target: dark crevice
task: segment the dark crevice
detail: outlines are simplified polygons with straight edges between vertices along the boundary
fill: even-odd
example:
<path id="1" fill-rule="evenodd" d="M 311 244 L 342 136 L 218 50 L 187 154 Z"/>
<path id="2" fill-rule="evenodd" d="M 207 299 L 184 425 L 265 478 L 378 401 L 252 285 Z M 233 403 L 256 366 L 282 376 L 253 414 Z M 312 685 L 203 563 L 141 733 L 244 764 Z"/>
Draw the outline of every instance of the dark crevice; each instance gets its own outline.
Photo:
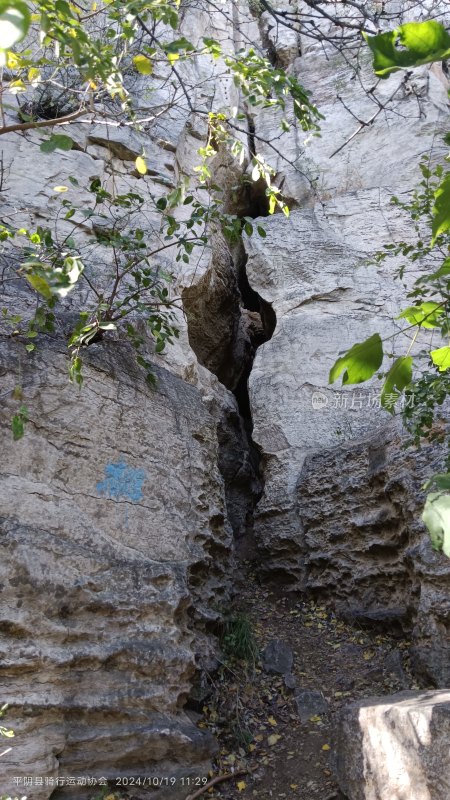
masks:
<path id="1" fill-rule="evenodd" d="M 266 194 L 266 182 L 261 178 L 257 181 L 253 181 L 249 176 L 242 176 L 239 186 L 232 191 L 225 207 L 226 213 L 234 214 L 243 219 L 247 217 L 254 219 L 260 217 L 267 217 L 269 214 L 269 199 Z"/>
<path id="2" fill-rule="evenodd" d="M 237 410 L 226 409 L 218 428 L 219 454 L 219 466 L 225 485 L 227 516 L 233 530 L 238 554 L 248 558 L 253 552 L 253 522 L 254 510 L 263 493 L 262 462 L 260 451 L 252 439 L 253 425 L 248 383 L 257 349 L 272 337 L 276 324 L 276 315 L 270 303 L 264 299 L 251 287 L 247 274 L 247 256 L 242 237 L 230 245 L 219 234 L 213 244 L 213 252 L 209 268 L 195 286 L 190 287 L 183 292 L 183 301 L 188 323 L 189 341 L 201 364 L 209 369 L 233 393 L 237 403 Z M 240 217 L 243 221 L 268 216 L 268 200 L 264 181 L 253 182 L 245 176 L 240 176 L 224 204 L 224 212 Z M 249 150 L 254 146 L 254 130 L 249 119 Z"/>
<path id="3" fill-rule="evenodd" d="M 248 142 L 248 150 L 250 158 L 256 155 L 255 130 L 255 124 L 253 119 L 247 112 Z"/>
<path id="4" fill-rule="evenodd" d="M 276 326 L 276 315 L 270 303 L 264 300 L 250 285 L 246 270 L 247 256 L 241 241 L 234 254 L 234 264 L 237 275 L 237 279 L 242 308 L 245 313 L 247 331 L 251 344 L 251 352 L 237 384 L 233 390 L 246 430 L 250 436 L 253 426 L 248 388 L 248 383 L 257 349 L 271 338 Z"/>

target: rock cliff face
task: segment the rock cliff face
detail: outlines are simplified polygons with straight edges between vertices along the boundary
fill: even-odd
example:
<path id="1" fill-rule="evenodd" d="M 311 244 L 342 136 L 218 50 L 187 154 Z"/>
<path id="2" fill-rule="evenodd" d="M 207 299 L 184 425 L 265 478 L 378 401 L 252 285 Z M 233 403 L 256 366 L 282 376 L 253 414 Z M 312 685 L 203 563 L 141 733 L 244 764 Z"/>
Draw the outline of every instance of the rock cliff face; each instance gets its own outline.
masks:
<path id="1" fill-rule="evenodd" d="M 70 305 L 57 317 L 55 334 L 44 337 L 31 357 L 4 326 L 0 346 L 2 484 L 0 518 L 1 650 L 0 701 L 9 704 L 8 723 L 16 732 L 11 751 L 2 757 L 1 794 L 27 794 L 37 800 L 74 794 L 80 800 L 91 799 L 101 779 L 155 775 L 171 779 L 164 796 L 186 796 L 189 776 L 205 776 L 217 745 L 183 710 L 198 669 L 215 667 L 217 621 L 229 606 L 234 568 L 233 534 L 241 538 L 251 526 L 253 505 L 261 493 L 258 459 L 248 441 L 249 420 L 242 417 L 232 391 L 241 382 L 246 416 L 245 384 L 261 323 L 258 313 L 252 324 L 240 296 L 238 259 L 218 239 L 191 269 L 176 270 L 174 292 L 184 296 L 189 328 L 181 311 L 179 317 L 180 339 L 164 356 L 155 356 L 149 343 L 148 356 L 153 362 L 158 385 L 151 391 L 128 343 L 119 338 L 91 345 L 85 353 L 86 369 L 82 391 L 68 384 L 66 343 L 72 312 Z M 161 196 L 175 186 L 180 176 L 190 174 L 206 131 L 182 104 L 144 131 L 77 124 L 69 130 L 77 146 L 68 154 L 38 155 L 41 133 L 2 137 L 3 166 L 9 183 L 4 208 L 24 225 L 44 224 L 60 203 L 53 186 L 70 185 L 69 174 L 79 181 L 70 198 L 81 204 L 87 200 L 86 186 L 97 176 L 116 192 L 136 191 Z M 186 36 L 216 35 L 233 43 L 233 26 L 220 12 L 214 18 L 200 7 L 185 16 L 183 30 Z M 2 306 L 20 313 L 28 308 L 31 299 L 24 282 L 2 282 Z M 25 437 L 13 445 L 10 418 L 16 412 L 19 383 L 30 414 Z M 212 96 L 219 106 L 233 101 L 233 86 L 218 82 L 198 98 L 208 109 Z M 223 345 L 215 357 L 209 355 L 207 330 L 212 327 Z M 149 81 L 135 74 L 132 90 L 146 102 Z M 145 178 L 137 175 L 134 162 L 144 146 L 149 170 Z M 190 78 L 195 85 L 211 79 L 209 60 Z M 154 113 L 155 102 L 166 103 L 171 89 L 148 103 Z M 39 780 L 27 789 L 24 777 L 32 775 Z M 76 776 L 75 786 L 65 784 L 65 776 Z M 147 207 L 143 224 L 154 222 Z M 91 220 L 79 230 L 89 235 Z M 190 337 L 198 351 L 199 360 L 189 344 Z M 168 258 L 163 266 L 177 267 Z"/>
<path id="2" fill-rule="evenodd" d="M 91 350 L 86 385 L 80 394 L 67 384 L 63 354 L 51 346 L 23 371 L 32 424 L 27 436 L 14 447 L 3 445 L 2 474 L 1 559 L 2 701 L 21 707 L 8 715 L 18 742 L 1 763 L 8 777 L 41 773 L 54 778 L 68 773 L 95 776 L 136 775 L 156 764 L 168 776 L 203 772 L 214 744 L 182 714 L 198 660 L 207 663 L 210 648 L 204 635 L 228 600 L 232 562 L 231 529 L 226 516 L 223 481 L 219 471 L 218 427 L 226 425 L 224 415 L 235 411 L 231 400 L 217 388 L 216 400 L 166 371 L 158 370 L 158 391 L 151 393 L 127 346 L 99 346 Z M 2 346 L 2 367 L 14 374 L 14 348 Z"/>
<path id="3" fill-rule="evenodd" d="M 277 214 L 268 224 L 266 240 L 246 239 L 247 271 L 252 288 L 272 303 L 278 322 L 272 338 L 258 349 L 249 382 L 254 425 L 253 438 L 263 455 L 265 487 L 255 520 L 259 552 L 267 578 L 294 589 L 328 595 L 342 611 L 363 620 L 413 626 L 417 669 L 443 687 L 449 680 L 450 657 L 448 583 L 450 572 L 448 559 L 434 553 L 419 521 L 422 496 L 419 491 L 424 475 L 431 473 L 437 454 L 403 451 L 401 435 L 393 430 L 378 402 L 379 381 L 354 387 L 328 386 L 328 372 L 339 354 L 377 330 L 384 336 L 393 335 L 399 284 L 393 281 L 395 258 L 377 266 L 367 266 L 367 258 L 389 241 L 409 241 L 409 223 L 389 202 L 390 196 L 406 194 L 417 182 L 417 165 L 423 153 L 442 158 L 439 135 L 448 125 L 448 81 L 439 67 L 424 67 L 409 76 L 391 77 L 381 88 L 385 101 L 395 93 L 396 103 L 372 120 L 377 108 L 362 87 L 373 83 L 369 60 L 363 53 L 361 81 L 354 79 L 334 51 L 322 62 L 319 45 L 300 39 L 301 57 L 296 57 L 291 34 L 267 21 L 273 50 L 283 59 L 288 52 L 292 71 L 311 89 L 324 116 L 321 139 L 312 141 L 299 156 L 299 142 L 286 135 L 284 153 L 301 167 L 304 177 L 280 162 L 286 192 L 296 199 L 289 221 Z M 269 139 L 274 121 L 262 114 L 255 128 Z M 308 188 L 306 178 L 315 180 L 315 192 Z"/>
<path id="4" fill-rule="evenodd" d="M 337 612 L 355 623 L 381 628 L 412 630 L 412 664 L 417 674 L 439 686 L 447 686 L 450 679 L 450 625 L 447 589 L 450 569 L 445 559 L 434 554 L 420 524 L 421 505 L 424 499 L 421 487 L 431 469 L 439 470 L 439 463 L 435 453 L 426 448 L 419 453 L 402 449 L 402 439 L 394 426 L 383 431 L 346 445 L 320 451 L 307 457 L 297 487 L 297 506 L 303 536 L 298 541 L 301 549 L 302 583 L 305 590 L 335 602 Z"/>
<path id="5" fill-rule="evenodd" d="M 264 14 L 259 21 L 230 2 L 225 13 L 212 14 L 198 5 L 185 11 L 183 33 L 192 38 L 214 34 L 238 49 L 243 40 L 261 41 L 276 62 L 289 67 L 311 90 L 325 118 L 322 138 L 306 146 L 295 128 L 283 136 L 280 149 L 298 170 L 279 160 L 277 179 L 294 208 L 288 221 L 280 213 L 265 219 L 266 239 L 247 238 L 231 252 L 220 238 L 191 266 L 177 272 L 176 283 L 187 316 L 179 315 L 180 340 L 162 356 L 151 355 L 159 383 L 151 392 L 127 344 L 119 340 L 90 346 L 82 392 L 66 381 L 64 325 L 29 359 L 6 331 L 1 340 L 2 443 L 0 532 L 1 614 L 1 701 L 12 705 L 8 722 L 17 732 L 12 751 L 1 760 L 5 778 L 0 790 L 14 793 L 13 776 L 44 775 L 49 783 L 33 787 L 32 800 L 47 800 L 63 775 L 91 775 L 94 779 L 150 773 L 175 777 L 205 774 L 215 744 L 183 711 L 197 667 L 214 662 L 214 624 L 231 597 L 235 547 L 255 554 L 268 578 L 290 588 L 328 595 L 344 613 L 360 620 L 394 623 L 414 628 L 416 668 L 441 686 L 450 678 L 448 561 L 433 553 L 417 519 L 417 489 L 435 456 L 425 451 L 421 459 L 399 448 L 399 435 L 376 405 L 375 386 L 357 393 L 327 386 L 328 370 L 339 352 L 374 331 L 393 332 L 392 263 L 379 268 L 365 266 L 364 259 L 392 236 L 409 236 L 404 219 L 393 209 L 386 215 L 389 195 L 409 190 L 415 181 L 418 156 L 429 149 L 448 118 L 445 76 L 424 67 L 413 90 L 392 77 L 386 97 L 399 85 L 399 108 L 385 113 L 388 123 L 367 124 L 339 154 L 332 153 L 354 133 L 356 123 L 345 107 L 367 121 L 374 112 L 370 97 L 359 90 L 336 55 L 327 59 L 287 29 L 276 28 Z M 138 135 L 124 129 L 72 125 L 77 150 L 36 160 L 39 133 L 2 139 L 3 160 L 10 184 L 4 207 L 24 220 L 43 221 L 57 204 L 53 187 L 77 175 L 81 203 L 84 185 L 96 175 L 124 190 L 146 187 L 159 197 L 192 171 L 206 130 L 182 103 Z M 202 86 L 196 99 L 206 107 L 240 103 L 235 87 L 226 79 L 215 82 L 210 64 L 200 63 L 191 83 Z M 25 390 L 30 419 L 24 439 L 12 445 L 10 430 L 14 388 L 19 381 Z M 266 112 L 254 115 L 258 151 L 272 158 L 262 141 L 273 136 L 274 119 Z M 232 200 L 246 215 L 263 215 L 263 203 L 256 193 Z M 5 287 L 4 303 L 28 305 L 30 299 L 23 287 Z M 59 786 L 54 797 L 91 798 L 92 788 Z M 235 183 L 237 166 L 216 163 L 219 180 Z M 144 145 L 150 173 L 137 177 L 134 160 Z M 138 77 L 133 88 L 145 98 L 148 78 Z M 173 796 L 187 794 L 178 780 Z"/>

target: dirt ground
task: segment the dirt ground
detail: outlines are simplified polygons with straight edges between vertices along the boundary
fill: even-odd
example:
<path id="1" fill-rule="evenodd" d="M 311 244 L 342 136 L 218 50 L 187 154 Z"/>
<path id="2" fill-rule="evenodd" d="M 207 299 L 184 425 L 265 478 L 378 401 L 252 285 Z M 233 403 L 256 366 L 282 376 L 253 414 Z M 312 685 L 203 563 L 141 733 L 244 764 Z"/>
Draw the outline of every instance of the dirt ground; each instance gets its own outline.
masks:
<path id="1" fill-rule="evenodd" d="M 294 690 L 286 687 L 282 675 L 267 675 L 259 658 L 249 663 L 229 656 L 212 679 L 212 693 L 206 697 L 200 727 L 209 728 L 219 739 L 221 748 L 211 777 L 233 774 L 232 778 L 213 786 L 202 796 L 224 800 L 284 798 L 299 800 L 335 800 L 342 798 L 334 777 L 333 720 L 341 707 L 355 699 L 388 694 L 408 688 L 420 688 L 410 675 L 407 640 L 352 627 L 337 618 L 326 605 L 275 596 L 259 585 L 251 572 L 245 576 L 239 598 L 239 609 L 248 620 L 259 650 L 276 638 L 290 645 L 294 652 L 293 674 L 297 688 L 321 691 L 328 704 L 327 713 L 312 714 L 304 723 L 300 720 Z"/>

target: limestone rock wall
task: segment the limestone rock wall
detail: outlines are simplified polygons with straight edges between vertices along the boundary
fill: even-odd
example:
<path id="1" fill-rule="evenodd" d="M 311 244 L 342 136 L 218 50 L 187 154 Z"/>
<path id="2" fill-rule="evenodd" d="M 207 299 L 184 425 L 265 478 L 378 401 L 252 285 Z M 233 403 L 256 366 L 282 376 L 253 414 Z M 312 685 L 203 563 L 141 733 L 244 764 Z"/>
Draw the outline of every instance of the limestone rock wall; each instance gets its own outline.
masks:
<path id="1" fill-rule="evenodd" d="M 357 615 L 392 618 L 414 626 L 417 648 L 417 666 L 441 686 L 447 681 L 450 662 L 448 588 L 448 559 L 433 552 L 419 519 L 421 499 L 418 492 L 423 476 L 433 472 L 434 453 L 404 451 L 395 435 L 383 450 L 382 467 L 373 468 L 371 457 L 390 428 L 389 415 L 379 408 L 379 381 L 354 387 L 328 386 L 328 372 L 340 353 L 377 331 L 383 336 L 394 335 L 402 285 L 392 277 L 399 262 L 392 258 L 377 267 L 366 262 L 383 244 L 410 239 L 410 221 L 388 202 L 393 194 L 403 197 L 419 182 L 419 158 L 430 152 L 433 161 L 444 157 L 441 134 L 449 128 L 448 80 L 438 65 L 423 67 L 409 75 L 396 74 L 376 86 L 383 112 L 366 90 L 375 84 L 368 52 L 361 52 L 358 78 L 334 49 L 301 36 L 298 54 L 292 32 L 264 17 L 265 34 L 270 40 L 272 50 L 311 91 L 324 117 L 321 137 L 304 144 L 304 136 L 286 133 L 278 147 L 297 167 L 278 161 L 280 186 L 293 201 L 289 220 L 278 214 L 266 222 L 267 237 L 263 242 L 254 237 L 246 239 L 247 271 L 252 288 L 272 303 L 278 322 L 272 338 L 258 349 L 250 378 L 250 393 L 254 425 L 253 438 L 263 454 L 265 487 L 255 518 L 256 541 L 267 578 L 277 585 L 328 594 L 340 606 Z M 273 115 L 261 113 L 255 121 L 256 132 L 268 140 L 275 132 Z M 398 12 L 409 4 L 396 4 Z"/>
<path id="2" fill-rule="evenodd" d="M 67 384 L 62 352 L 50 347 L 24 370 L 31 424 L 26 436 L 12 447 L 5 429 L 2 441 L 1 585 L 2 701 L 12 705 L 7 721 L 17 732 L 12 752 L 2 759 L 2 771 L 13 793 L 12 776 L 36 774 L 58 777 L 67 773 L 96 776 L 136 775 L 156 765 L 167 775 L 204 771 L 215 746 L 181 711 L 190 689 L 197 662 L 207 663 L 210 648 L 204 633 L 228 600 L 232 562 L 231 529 L 226 517 L 223 483 L 218 466 L 217 426 L 221 424 L 227 397 L 218 402 L 165 370 L 158 370 L 158 391 L 151 393 L 127 346 L 93 346 L 82 393 Z M 2 344 L 2 370 L 14 375 L 16 350 Z"/>
<path id="3" fill-rule="evenodd" d="M 415 515 L 414 494 L 426 462 L 409 478 L 414 456 L 404 458 L 368 388 L 361 397 L 327 384 L 328 371 L 338 352 L 376 330 L 392 333 L 393 300 L 392 263 L 376 269 L 363 261 L 390 237 L 409 235 L 405 220 L 395 210 L 385 211 L 390 194 L 409 190 L 415 181 L 417 158 L 436 142 L 448 119 L 445 75 L 424 67 L 413 92 L 392 77 L 385 97 L 399 84 L 398 108 L 385 114 L 388 124 L 367 125 L 340 153 L 332 153 L 354 133 L 355 123 L 335 94 L 366 120 L 374 113 L 372 104 L 338 58 L 274 25 L 264 15 L 259 21 L 229 1 L 225 12 L 186 6 L 182 30 L 187 37 L 215 36 L 235 47 L 259 41 L 310 88 L 325 117 L 322 139 L 304 144 L 304 135 L 293 126 L 276 147 L 297 167 L 289 166 L 263 143 L 274 135 L 273 112 L 255 113 L 256 150 L 277 163 L 277 181 L 293 206 L 289 221 L 280 214 L 263 220 L 268 237 L 244 240 L 245 252 L 228 252 L 221 242 L 176 273 L 174 289 L 185 301 L 187 315 L 179 314 L 180 340 L 160 357 L 149 351 L 159 383 L 151 392 L 127 344 L 120 339 L 89 346 L 82 392 L 67 384 L 64 350 L 70 312 L 58 319 L 57 331 L 29 358 L 5 328 L 0 339 L 1 451 L 1 702 L 10 702 L 8 723 L 17 730 L 11 753 L 2 759 L 5 777 L 0 791 L 13 792 L 12 776 L 41 773 L 55 780 L 60 775 L 203 774 L 215 747 L 183 711 L 197 665 L 214 664 L 214 624 L 230 596 L 234 559 L 233 533 L 242 539 L 251 532 L 264 572 L 296 589 L 328 593 L 346 611 L 365 618 L 383 615 L 414 626 L 417 664 L 437 682 L 448 680 L 448 565 L 432 552 Z M 151 191 L 156 198 L 173 188 L 181 175 L 191 175 L 208 126 L 181 101 L 137 134 L 123 128 L 75 124 L 70 128 L 77 149 L 46 158 L 39 154 L 40 133 L 1 137 L 8 186 L 3 209 L 26 224 L 45 223 L 60 203 L 52 188 L 78 176 L 77 201 L 87 199 L 83 187 L 96 175 L 117 191 Z M 202 109 L 240 104 L 236 89 L 227 78 L 216 80 L 211 62 L 201 61 L 183 75 Z M 30 416 L 25 439 L 12 445 L 10 427 L 14 386 L 22 384 Z M 134 75 L 133 88 L 149 118 L 168 95 L 148 92 L 148 78 Z M 235 398 L 204 365 L 232 389 L 242 389 L 257 344 L 261 342 L 250 378 L 250 400 L 243 422 Z M 27 308 L 32 300 L 22 284 L 5 284 L 2 305 Z M 236 168 L 216 164 L 222 185 L 235 182 Z M 138 177 L 133 162 L 144 146 L 149 173 Z M 33 788 L 33 800 L 47 800 L 56 784 Z M 380 465 L 373 466 L 379 437 L 387 437 Z M 73 791 L 79 800 L 90 798 L 92 789 L 77 786 Z M 250 406 L 258 455 L 249 443 Z M 145 206 L 146 224 L 159 224 Z M 55 797 L 70 795 L 71 787 L 58 788 Z M 252 506 L 262 493 L 254 523 Z M 255 196 L 253 213 L 264 210 Z M 368 58 L 364 66 L 366 81 L 371 75 Z M 174 796 L 186 794 L 178 783 Z"/>
<path id="4" fill-rule="evenodd" d="M 297 507 L 303 534 L 301 543 L 304 589 L 315 595 L 333 600 L 338 613 L 357 624 L 381 628 L 412 630 L 412 661 L 415 671 L 426 680 L 445 687 L 450 679 L 450 628 L 448 587 L 450 563 L 432 550 L 419 520 L 425 496 L 420 489 L 431 470 L 439 470 L 439 455 L 429 446 L 418 453 L 410 448 L 405 451 L 398 426 L 391 425 L 385 430 L 346 445 L 323 450 L 307 457 L 297 486 Z"/>
<path id="5" fill-rule="evenodd" d="M 151 390 L 130 346 L 120 335 L 90 346 L 84 354 L 84 383 L 81 391 L 67 382 L 67 336 L 74 319 L 71 297 L 57 316 L 55 333 L 43 338 L 30 356 L 5 324 L 0 329 L 1 462 L 0 471 L 0 702 L 10 704 L 7 723 L 16 731 L 11 751 L 1 759 L 0 794 L 27 794 L 35 800 L 69 796 L 90 800 L 96 785 L 63 786 L 65 776 L 104 778 L 157 775 L 175 779 L 173 787 L 165 787 L 164 797 L 184 797 L 188 791 L 180 778 L 206 775 L 217 745 L 183 709 L 198 669 L 215 667 L 217 621 L 229 606 L 234 568 L 233 534 L 242 535 L 260 487 L 257 465 L 235 398 L 210 371 L 201 366 L 189 343 L 187 323 L 181 310 L 178 315 L 180 338 L 159 357 L 148 340 L 147 356 L 153 363 L 158 385 Z M 180 177 L 190 175 L 208 128 L 181 100 L 162 117 L 154 113 L 171 98 L 170 82 L 159 92 L 149 91 L 149 79 L 135 74 L 129 89 L 139 97 L 141 113 L 155 119 L 136 133 L 125 127 L 76 123 L 69 130 L 77 146 L 69 153 L 57 152 L 48 157 L 39 151 L 42 132 L 2 136 L 2 161 L 7 183 L 2 212 L 32 228 L 54 217 L 61 200 L 53 187 L 68 185 L 70 198 L 81 206 L 90 199 L 85 187 L 97 176 L 111 192 L 134 192 L 156 199 L 174 188 Z M 172 293 L 179 297 L 208 275 L 216 278 L 216 308 L 224 304 L 218 267 L 224 265 L 224 284 L 238 286 L 232 255 L 216 245 L 183 269 L 168 255 L 161 264 L 176 273 Z M 194 69 L 180 65 L 194 102 L 207 109 L 238 101 L 230 80 L 211 81 L 211 61 L 205 58 Z M 230 14 L 212 14 L 200 4 L 183 15 L 183 33 L 195 41 L 202 36 L 217 36 L 232 48 L 240 46 Z M 3 281 L 1 307 L 24 314 L 33 302 L 24 280 Z M 251 348 L 245 314 L 241 324 L 239 290 L 231 300 L 237 326 L 228 361 Z M 17 385 L 21 385 L 29 417 L 24 438 L 12 442 L 11 417 L 17 410 Z M 158 236 L 159 219 L 146 201 L 140 225 Z M 13 778 L 33 775 L 47 779 L 29 790 Z M 100 281 L 109 267 L 99 249 L 93 266 Z M 145 148 L 148 174 L 140 178 L 133 163 Z M 102 220 L 94 218 L 77 228 L 77 236 L 88 236 Z M 204 307 L 192 310 L 190 324 L 206 327 Z M 237 381 L 244 367 L 237 365 Z M 77 176 L 76 188 L 68 176 Z"/>

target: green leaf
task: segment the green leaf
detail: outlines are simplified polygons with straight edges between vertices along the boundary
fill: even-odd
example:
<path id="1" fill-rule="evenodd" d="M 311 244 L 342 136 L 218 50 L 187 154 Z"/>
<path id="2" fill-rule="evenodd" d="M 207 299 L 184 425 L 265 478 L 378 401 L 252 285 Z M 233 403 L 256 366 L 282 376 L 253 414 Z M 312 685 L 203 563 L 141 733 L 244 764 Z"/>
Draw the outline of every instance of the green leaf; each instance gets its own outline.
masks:
<path id="1" fill-rule="evenodd" d="M 133 58 L 133 62 L 135 67 L 140 74 L 145 75 L 151 75 L 153 71 L 153 65 L 151 60 L 147 57 L 143 55 L 138 55 Z"/>
<path id="2" fill-rule="evenodd" d="M 48 153 L 54 152 L 57 148 L 64 151 L 70 151 L 73 145 L 73 141 L 70 137 L 65 135 L 55 134 L 48 139 L 43 141 L 40 146 L 41 152 Z"/>
<path id="3" fill-rule="evenodd" d="M 184 36 L 179 39 L 175 40 L 168 44 L 163 46 L 165 52 L 170 63 L 176 62 L 180 58 L 180 54 L 187 52 L 193 52 L 195 49 L 194 45 L 188 40 Z"/>
<path id="4" fill-rule="evenodd" d="M 75 256 L 67 256 L 64 261 L 64 274 L 67 278 L 70 284 L 70 288 L 65 285 L 64 278 L 62 281 L 62 286 L 55 287 L 55 291 L 64 298 L 73 286 L 78 280 L 83 271 L 84 267 L 79 257 Z"/>
<path id="5" fill-rule="evenodd" d="M 430 493 L 427 498 L 422 516 L 422 519 L 429 532 L 433 548 L 437 550 L 441 550 L 450 558 L 450 495 L 439 493 Z"/>
<path id="6" fill-rule="evenodd" d="M 375 333 L 364 342 L 355 344 L 346 354 L 337 360 L 330 371 L 329 378 L 329 383 L 333 383 L 341 374 L 344 370 L 342 381 L 342 385 L 360 383 L 370 379 L 379 368 L 383 360 L 383 348 L 381 339 L 378 333 Z"/>
<path id="7" fill-rule="evenodd" d="M 395 403 L 403 390 L 408 386 L 412 379 L 412 364 L 413 360 L 411 356 L 402 356 L 396 360 L 387 374 L 381 394 L 381 405 L 392 414 L 394 410 Z"/>
<path id="8" fill-rule="evenodd" d="M 257 182 L 261 176 L 260 167 L 260 166 L 257 162 L 252 169 L 251 177 L 254 182 Z"/>
<path id="9" fill-rule="evenodd" d="M 10 48 L 16 43 L 22 40 L 27 35 L 31 20 L 31 15 L 27 3 L 20 0 L 0 0 L 0 49 L 5 50 Z"/>
<path id="10" fill-rule="evenodd" d="M 71 137 L 65 135 L 59 134 L 52 137 L 55 144 L 55 148 L 65 151 L 70 151 L 72 148 L 74 143 Z"/>
<path id="11" fill-rule="evenodd" d="M 445 346 L 438 349 L 431 351 L 430 354 L 432 361 L 438 368 L 440 372 L 444 372 L 450 368 L 450 346 Z"/>
<path id="12" fill-rule="evenodd" d="M 78 356 L 73 356 L 69 368 L 69 378 L 71 382 L 76 384 L 81 387 L 83 381 L 83 377 L 81 373 L 82 367 L 82 359 Z"/>
<path id="13" fill-rule="evenodd" d="M 423 280 L 426 282 L 431 282 L 450 275 L 450 258 L 446 258 L 437 271 L 428 275 L 424 276 Z"/>
<path id="14" fill-rule="evenodd" d="M 27 77 L 28 79 L 32 84 L 41 80 L 41 73 L 39 69 L 35 68 L 30 68 L 28 71 Z"/>
<path id="15" fill-rule="evenodd" d="M 32 287 L 34 289 L 47 300 L 50 300 L 52 297 L 52 291 L 47 281 L 41 276 L 34 274 L 30 273 L 26 275 L 26 279 Z"/>
<path id="16" fill-rule="evenodd" d="M 432 245 L 439 235 L 449 230 L 450 226 L 450 173 L 447 173 L 442 180 L 434 194 L 434 200 L 432 230 Z"/>
<path id="17" fill-rule="evenodd" d="M 432 488 L 436 488 L 437 490 L 446 491 L 450 490 L 450 473 L 439 473 L 434 475 L 424 484 L 423 489 L 428 490 Z"/>
<path id="18" fill-rule="evenodd" d="M 40 143 L 40 151 L 44 153 L 51 153 L 55 151 L 56 147 L 56 145 L 53 140 L 53 136 L 49 138 Z"/>
<path id="19" fill-rule="evenodd" d="M 436 61 L 442 61 L 450 56 L 450 36 L 442 24 L 434 20 L 422 22 L 412 22 L 402 25 L 395 30 L 373 36 L 363 35 L 374 56 L 373 66 L 376 76 L 386 78 L 393 72 L 403 68 L 409 68 Z"/>
<path id="20" fill-rule="evenodd" d="M 432 301 L 426 301 L 417 306 L 412 306 L 407 308 L 399 314 L 398 319 L 404 318 L 412 325 L 416 325 L 421 327 L 430 329 L 438 327 L 439 323 L 439 318 L 444 312 L 442 305 Z"/>

